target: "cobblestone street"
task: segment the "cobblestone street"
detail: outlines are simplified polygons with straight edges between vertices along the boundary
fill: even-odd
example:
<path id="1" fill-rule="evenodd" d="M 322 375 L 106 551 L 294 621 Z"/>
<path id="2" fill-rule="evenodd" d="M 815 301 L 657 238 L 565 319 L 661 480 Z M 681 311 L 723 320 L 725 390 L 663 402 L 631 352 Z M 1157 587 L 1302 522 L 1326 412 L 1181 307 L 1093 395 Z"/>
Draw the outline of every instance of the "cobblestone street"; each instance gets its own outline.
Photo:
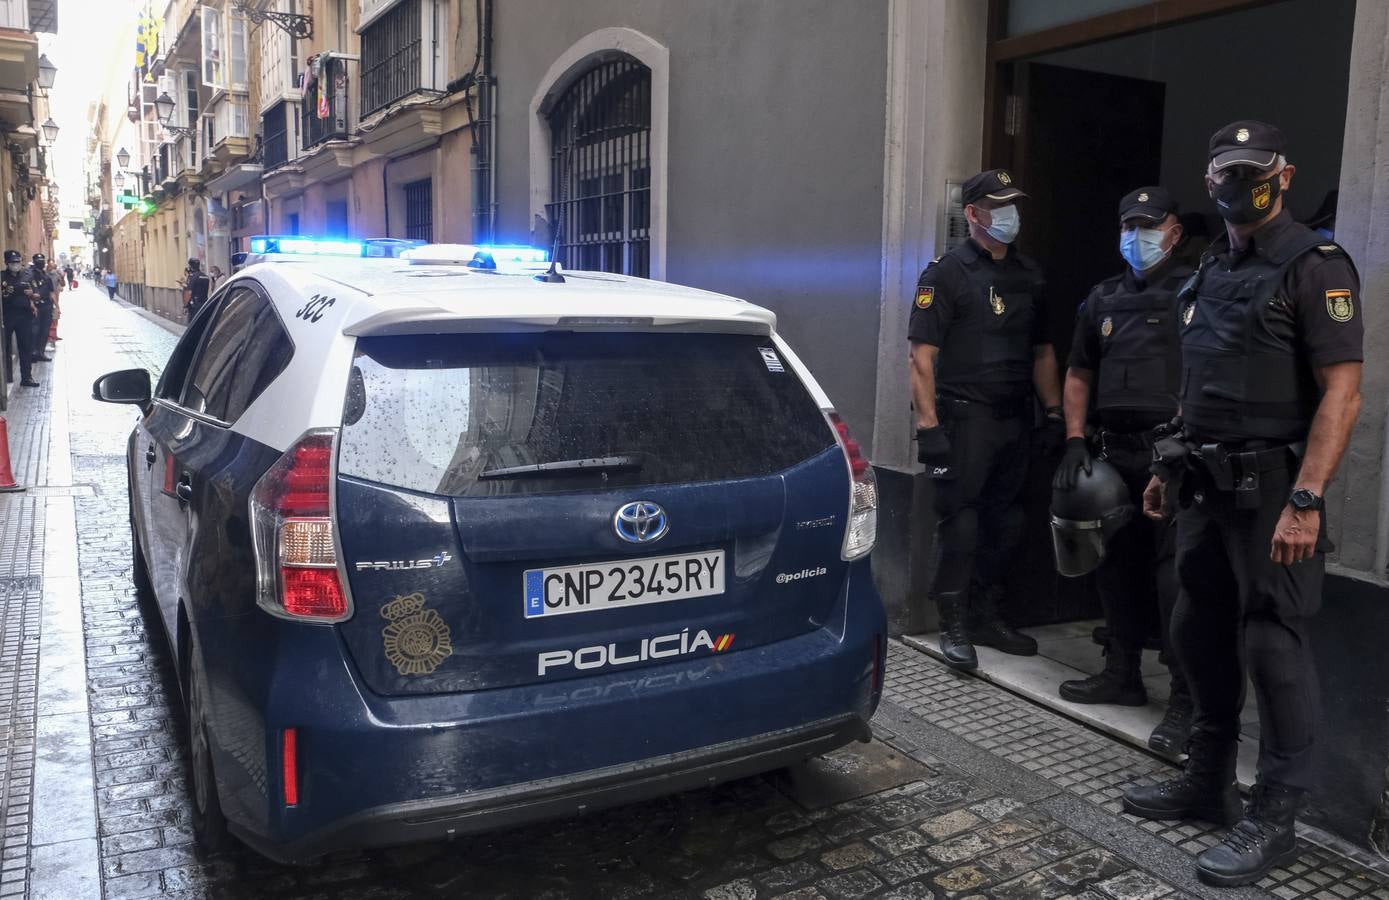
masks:
<path id="1" fill-rule="evenodd" d="M 53 362 L 37 368 L 43 387 L 18 398 L 9 415 L 11 452 L 25 493 L 0 495 L 0 610 L 4 626 L 0 680 L 5 830 L 0 898 L 328 898 L 499 897 L 522 898 L 704 898 L 708 900 L 971 897 L 1119 900 L 1177 897 L 1389 898 L 1389 878 L 1309 841 L 1299 862 L 1246 889 L 1221 891 L 1196 882 L 1191 858 L 1217 838 L 1207 828 L 1146 823 L 1120 814 L 1118 798 L 1126 785 L 1163 776 L 1168 764 L 894 643 L 873 744 L 856 745 L 805 767 L 569 820 L 438 844 L 339 854 L 306 867 L 279 867 L 242 848 L 209 860 L 195 853 L 190 830 L 184 728 L 164 635 L 138 605 L 133 587 L 124 451 L 136 410 L 90 401 L 89 385 L 102 372 L 134 366 L 158 372 L 178 337 L 169 328 L 85 285 L 63 299 L 62 338 Z M 45 654 L 78 609 L 86 663 Z M 50 708 L 40 700 L 61 690 L 76 685 Z"/>

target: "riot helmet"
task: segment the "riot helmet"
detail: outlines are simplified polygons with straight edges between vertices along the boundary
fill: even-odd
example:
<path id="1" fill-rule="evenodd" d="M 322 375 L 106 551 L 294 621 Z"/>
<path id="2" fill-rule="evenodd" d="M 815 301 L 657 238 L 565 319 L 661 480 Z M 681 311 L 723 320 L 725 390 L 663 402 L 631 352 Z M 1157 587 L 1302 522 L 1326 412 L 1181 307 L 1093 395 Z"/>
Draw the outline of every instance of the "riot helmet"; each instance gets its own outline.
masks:
<path id="1" fill-rule="evenodd" d="M 1068 489 L 1054 488 L 1051 509 L 1051 526 L 1054 552 L 1058 573 L 1067 577 L 1078 577 L 1094 571 L 1105 557 L 1107 542 L 1137 513 L 1123 478 L 1116 468 L 1102 459 L 1095 459 L 1088 473 L 1082 468 L 1077 471 L 1074 487 Z"/>
<path id="2" fill-rule="evenodd" d="M 31 259 L 32 264 L 36 267 L 41 268 L 46 264 L 46 259 L 43 253 L 34 253 Z"/>

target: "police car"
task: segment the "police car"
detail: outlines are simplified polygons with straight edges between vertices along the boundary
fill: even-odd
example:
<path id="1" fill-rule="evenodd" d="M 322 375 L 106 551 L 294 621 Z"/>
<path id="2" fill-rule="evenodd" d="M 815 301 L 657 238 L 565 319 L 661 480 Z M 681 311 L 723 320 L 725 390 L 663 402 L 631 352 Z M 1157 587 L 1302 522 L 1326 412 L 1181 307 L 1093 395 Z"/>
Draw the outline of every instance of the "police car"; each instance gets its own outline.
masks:
<path id="1" fill-rule="evenodd" d="M 817 383 L 779 335 L 772 312 L 730 297 L 641 279 L 547 267 L 543 251 L 446 246 L 411 247 L 398 258 L 367 259 L 349 243 L 334 250 L 308 244 L 269 248 L 219 288 L 176 346 L 156 386 L 143 369 L 110 373 L 94 383 L 95 398 L 141 409 L 127 449 L 135 582 L 167 630 L 189 715 L 194 833 L 210 849 L 234 835 L 274 860 L 305 861 L 335 849 L 441 838 L 670 793 L 783 766 L 867 737 L 882 685 L 886 633 L 883 609 L 869 573 L 878 505 L 872 470 Z"/>

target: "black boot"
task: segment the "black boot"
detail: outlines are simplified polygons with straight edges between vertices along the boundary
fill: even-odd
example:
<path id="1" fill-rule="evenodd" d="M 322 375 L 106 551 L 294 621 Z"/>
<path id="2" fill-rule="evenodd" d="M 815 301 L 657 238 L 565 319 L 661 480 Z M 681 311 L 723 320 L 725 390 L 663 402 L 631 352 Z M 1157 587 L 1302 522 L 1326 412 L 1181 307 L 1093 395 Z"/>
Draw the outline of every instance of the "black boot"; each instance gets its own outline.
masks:
<path id="1" fill-rule="evenodd" d="M 965 626 L 966 612 L 966 595 L 962 592 L 945 592 L 937 594 L 935 598 L 940 616 L 940 647 L 946 663 L 955 668 L 965 670 L 977 668 L 978 663 L 977 656 L 971 643 Z"/>
<path id="2" fill-rule="evenodd" d="M 1302 792 L 1277 786 L 1260 784 L 1254 787 L 1249 805 L 1241 819 L 1220 843 L 1201 853 L 1197 858 L 1196 871 L 1201 881 L 1215 886 L 1228 887 L 1246 885 L 1258 880 L 1274 867 L 1291 862 L 1297 855 L 1295 817 L 1302 800 Z"/>
<path id="3" fill-rule="evenodd" d="M 1136 707 L 1147 705 L 1147 696 L 1140 669 L 1141 654 L 1124 650 L 1112 644 L 1105 652 L 1105 668 L 1099 673 L 1084 679 L 1064 681 L 1060 686 L 1059 693 L 1062 698 L 1071 702 L 1083 704 L 1111 704 Z"/>
<path id="4" fill-rule="evenodd" d="M 1188 757 L 1183 772 L 1175 778 L 1158 784 L 1129 788 L 1123 796 L 1123 809 L 1130 814 L 1153 820 L 1175 820 L 1193 818 L 1228 826 L 1237 821 L 1241 813 L 1241 806 L 1235 782 L 1236 745 L 1232 740 L 1225 746 L 1213 746 L 1209 738 L 1196 734 L 1188 745 Z"/>
<path id="5" fill-rule="evenodd" d="M 1035 639 L 1014 629 L 1003 620 L 997 609 L 1003 590 L 1000 586 L 975 591 L 969 631 L 969 636 L 975 644 L 991 647 L 1010 654 L 1024 656 L 1036 655 L 1039 649 Z"/>
<path id="6" fill-rule="evenodd" d="M 1191 699 L 1185 690 L 1178 690 L 1175 685 L 1162 720 L 1149 737 L 1148 746 L 1156 752 L 1175 758 L 1186 744 L 1191 732 L 1193 711 Z"/>

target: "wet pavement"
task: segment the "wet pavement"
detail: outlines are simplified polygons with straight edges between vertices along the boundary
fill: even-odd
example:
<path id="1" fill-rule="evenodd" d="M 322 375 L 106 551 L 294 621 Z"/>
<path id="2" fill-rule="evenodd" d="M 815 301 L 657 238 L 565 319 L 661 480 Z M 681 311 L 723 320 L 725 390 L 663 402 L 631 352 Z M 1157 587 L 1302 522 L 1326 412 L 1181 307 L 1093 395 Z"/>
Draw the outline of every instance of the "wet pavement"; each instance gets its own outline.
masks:
<path id="1" fill-rule="evenodd" d="M 1389 881 L 1363 866 L 1308 843 L 1301 861 L 1249 889 L 1219 892 L 1194 881 L 1191 858 L 1217 836 L 1196 826 L 1146 823 L 1119 814 L 1118 795 L 1126 784 L 1166 775 L 1168 764 L 982 682 L 951 672 L 918 652 L 894 643 L 874 743 L 857 744 L 808 766 L 587 816 L 438 844 L 337 854 L 310 866 L 279 867 L 242 848 L 208 860 L 190 842 L 184 727 L 163 634 L 134 599 L 123 453 L 135 410 L 91 402 L 88 385 L 102 372 L 138 365 L 157 372 L 177 338 L 170 330 L 86 285 L 64 301 L 63 341 L 42 387 L 11 412 L 11 448 L 30 493 L 0 496 L 6 528 L 0 547 L 0 727 L 4 727 L 4 841 L 0 899 L 17 896 L 76 898 L 342 898 L 487 897 L 544 898 L 784 898 L 1071 897 L 1089 900 L 1183 897 L 1389 897 Z M 84 654 L 60 652 L 73 631 Z"/>

